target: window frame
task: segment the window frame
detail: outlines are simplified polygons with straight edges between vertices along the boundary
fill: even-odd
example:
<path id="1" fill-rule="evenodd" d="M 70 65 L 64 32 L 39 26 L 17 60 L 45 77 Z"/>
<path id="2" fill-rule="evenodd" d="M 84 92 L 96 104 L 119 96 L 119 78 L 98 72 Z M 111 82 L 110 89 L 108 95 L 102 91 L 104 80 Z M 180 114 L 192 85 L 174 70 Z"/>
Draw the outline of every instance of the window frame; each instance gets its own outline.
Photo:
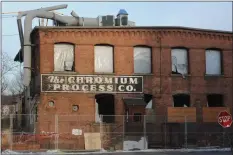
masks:
<path id="1" fill-rule="evenodd" d="M 114 51 L 115 49 L 113 45 L 105 43 L 101 43 L 99 44 L 95 44 L 94 47 L 94 73 L 97 74 L 114 74 L 115 72 L 115 62 L 114 58 L 115 58 L 114 54 L 115 52 Z M 95 69 L 95 47 L 98 46 L 105 46 L 112 47 L 112 70 L 114 71 L 110 72 L 96 72 Z"/>
<path id="2" fill-rule="evenodd" d="M 189 75 L 191 73 L 190 70 L 191 69 L 190 64 L 190 55 L 189 51 L 190 49 L 186 47 L 182 46 L 176 46 L 171 48 L 171 52 L 170 57 L 171 63 L 170 67 L 171 65 L 171 72 L 173 72 L 172 69 L 173 64 L 172 63 L 172 51 L 176 49 L 186 50 L 187 60 L 187 65 L 186 70 L 187 68 L 187 73 L 183 75 Z M 171 73 L 175 75 L 177 74 Z"/>
<path id="3" fill-rule="evenodd" d="M 75 55 L 76 44 L 69 42 L 57 42 L 52 45 L 54 45 L 53 52 L 53 72 L 59 72 L 60 73 L 65 72 L 69 72 L 70 73 L 75 72 L 75 63 L 76 65 L 75 61 L 76 61 L 75 57 L 76 53 Z M 58 44 L 63 44 L 72 45 L 73 47 L 73 70 L 69 71 L 63 70 L 65 71 L 55 71 L 55 61 L 54 60 L 55 50 L 54 50 L 56 45 L 60 45 Z"/>
<path id="4" fill-rule="evenodd" d="M 224 66 L 223 61 L 223 51 L 221 49 L 217 48 L 206 48 L 205 51 L 205 75 L 208 76 L 220 76 L 224 75 L 224 67 L 223 64 Z M 220 53 L 220 70 L 221 68 L 220 74 L 207 74 L 206 59 L 207 61 L 206 53 L 208 50 L 212 50 L 217 51 Z"/>
<path id="5" fill-rule="evenodd" d="M 153 54 L 152 47 L 147 45 L 137 45 L 133 46 L 133 73 L 136 74 L 153 74 Z M 135 47 L 136 48 L 149 48 L 150 50 L 150 73 L 135 73 L 135 65 L 134 52 Z"/>

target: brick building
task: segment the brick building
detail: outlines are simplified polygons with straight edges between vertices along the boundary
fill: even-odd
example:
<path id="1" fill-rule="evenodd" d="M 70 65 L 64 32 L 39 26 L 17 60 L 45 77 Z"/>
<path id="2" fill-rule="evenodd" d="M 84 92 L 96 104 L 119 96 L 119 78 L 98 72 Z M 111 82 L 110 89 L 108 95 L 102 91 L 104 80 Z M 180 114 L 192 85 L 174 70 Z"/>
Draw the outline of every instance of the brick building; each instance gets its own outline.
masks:
<path id="1" fill-rule="evenodd" d="M 233 42 L 232 32 L 199 29 L 180 27 L 142 27 L 138 26 L 130 27 L 103 27 L 56 26 L 52 27 L 35 27 L 31 35 L 31 40 L 34 45 L 32 51 L 32 72 L 31 95 L 33 99 L 36 96 L 38 102 L 34 112 L 37 111 L 38 117 L 36 125 L 37 132 L 54 132 L 55 120 L 55 114 L 60 115 L 79 115 L 83 121 L 76 121 L 76 128 L 85 120 L 98 123 L 100 119 L 99 115 L 103 115 L 103 122 L 108 123 L 118 123 L 123 121 L 121 115 L 127 115 L 124 119 L 124 123 L 129 122 L 143 122 L 143 115 L 148 115 L 152 114 L 157 116 L 147 120 L 149 122 L 164 122 L 177 123 L 188 122 L 206 124 L 210 123 L 217 124 L 216 116 L 222 110 L 229 110 L 232 114 L 232 80 L 232 40 Z M 58 125 L 59 133 L 66 132 L 71 132 L 70 125 L 61 121 Z M 71 122 L 77 120 L 77 117 L 73 117 L 67 116 L 63 118 L 59 116 L 60 121 L 61 119 Z M 19 59 L 19 54 L 15 59 Z M 183 116 L 187 116 L 186 120 Z"/>

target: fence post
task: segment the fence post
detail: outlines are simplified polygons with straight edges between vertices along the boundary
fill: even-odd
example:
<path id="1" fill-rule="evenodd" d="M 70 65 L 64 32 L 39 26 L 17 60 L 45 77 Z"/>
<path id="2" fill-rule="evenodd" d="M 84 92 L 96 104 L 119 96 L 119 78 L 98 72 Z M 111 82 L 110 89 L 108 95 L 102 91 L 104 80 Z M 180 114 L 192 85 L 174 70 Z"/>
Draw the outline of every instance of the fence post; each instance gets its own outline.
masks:
<path id="1" fill-rule="evenodd" d="M 58 116 L 59 115 L 55 114 L 55 150 L 58 150 L 58 135 L 59 137 L 58 132 Z"/>
<path id="2" fill-rule="evenodd" d="M 123 115 L 123 131 L 122 144 L 122 150 L 124 150 L 124 143 L 125 129 L 125 115 Z"/>
<path id="3" fill-rule="evenodd" d="M 9 134 L 10 138 L 10 150 L 14 149 L 12 148 L 13 146 L 13 114 L 10 114 L 10 136 Z"/>
<path id="4" fill-rule="evenodd" d="M 100 121 L 100 138 L 101 148 L 101 152 L 103 149 L 103 144 L 102 131 L 102 115 L 99 115 Z"/>
<path id="5" fill-rule="evenodd" d="M 144 134 L 144 151 L 146 148 L 146 116 L 145 114 L 143 118 L 143 122 L 144 126 L 143 124 L 144 130 L 143 128 Z"/>
<path id="6" fill-rule="evenodd" d="M 187 150 L 187 117 L 185 115 L 185 147 Z"/>
<path id="7" fill-rule="evenodd" d="M 223 135 L 222 139 L 223 137 L 223 142 L 222 147 L 224 147 L 225 143 L 225 131 L 223 131 Z"/>
<path id="8" fill-rule="evenodd" d="M 165 126 L 164 131 L 165 131 L 164 134 L 164 138 L 165 148 L 166 150 L 166 146 L 167 136 L 167 116 L 165 116 L 164 123 L 164 128 Z"/>
<path id="9" fill-rule="evenodd" d="M 33 121 L 34 119 L 33 123 L 34 129 L 33 127 L 33 132 L 34 142 L 36 142 L 36 116 L 35 115 L 37 114 L 33 114 Z"/>

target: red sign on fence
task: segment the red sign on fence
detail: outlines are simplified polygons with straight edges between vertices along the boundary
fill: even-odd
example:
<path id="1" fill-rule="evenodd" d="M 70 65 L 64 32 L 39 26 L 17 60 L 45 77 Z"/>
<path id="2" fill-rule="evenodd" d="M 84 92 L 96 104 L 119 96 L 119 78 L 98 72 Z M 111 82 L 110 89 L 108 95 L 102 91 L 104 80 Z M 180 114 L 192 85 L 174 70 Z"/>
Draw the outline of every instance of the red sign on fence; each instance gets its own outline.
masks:
<path id="1" fill-rule="evenodd" d="M 226 111 L 223 111 L 219 113 L 218 118 L 218 122 L 223 128 L 227 128 L 231 126 L 232 122 L 232 118 L 231 114 Z"/>

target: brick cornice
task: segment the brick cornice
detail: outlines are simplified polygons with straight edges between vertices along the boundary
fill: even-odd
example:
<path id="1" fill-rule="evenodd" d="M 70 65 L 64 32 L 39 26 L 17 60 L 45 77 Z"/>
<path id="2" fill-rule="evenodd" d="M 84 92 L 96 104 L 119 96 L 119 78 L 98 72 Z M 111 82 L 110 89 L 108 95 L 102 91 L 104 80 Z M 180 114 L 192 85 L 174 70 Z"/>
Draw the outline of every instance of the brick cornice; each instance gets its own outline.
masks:
<path id="1" fill-rule="evenodd" d="M 157 30 L 149 29 L 74 29 L 42 29 L 44 30 L 39 30 L 41 31 L 41 35 L 39 36 L 42 36 L 50 38 L 62 36 L 63 37 L 84 37 L 84 36 L 88 38 L 95 37 L 105 37 L 109 36 L 118 37 L 130 37 L 128 38 L 134 37 L 145 38 L 149 37 L 155 39 L 161 37 L 161 38 L 166 37 L 178 37 L 190 39 L 205 39 L 212 40 L 229 41 L 233 41 L 233 37 L 231 33 L 210 32 L 206 31 L 206 32 L 201 31 L 187 30 L 182 30 L 178 29 L 176 30 L 168 29 L 170 30 L 159 29 L 161 30 L 155 29 Z"/>

